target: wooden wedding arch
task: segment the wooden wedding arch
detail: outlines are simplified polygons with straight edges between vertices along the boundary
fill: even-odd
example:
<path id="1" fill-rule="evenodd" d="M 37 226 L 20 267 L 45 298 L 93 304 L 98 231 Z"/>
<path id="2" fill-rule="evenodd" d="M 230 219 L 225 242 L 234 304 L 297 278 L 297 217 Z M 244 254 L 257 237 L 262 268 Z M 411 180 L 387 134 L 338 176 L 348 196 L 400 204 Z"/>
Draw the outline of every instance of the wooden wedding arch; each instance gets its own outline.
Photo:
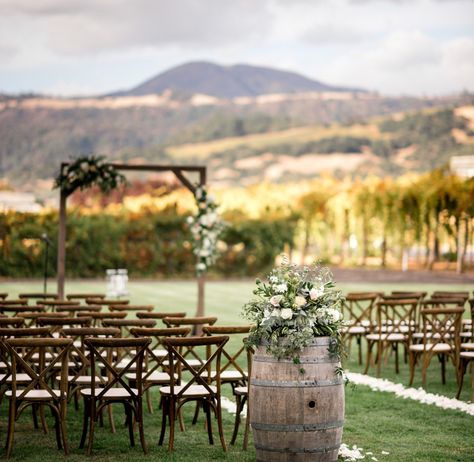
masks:
<path id="1" fill-rule="evenodd" d="M 196 187 L 186 176 L 187 173 L 198 173 L 199 177 L 198 186 L 205 186 L 206 182 L 206 166 L 181 166 L 183 165 L 169 166 L 150 164 L 135 165 L 116 163 L 108 163 L 117 170 L 121 171 L 136 172 L 142 171 L 153 172 L 166 172 L 171 171 L 182 184 L 195 195 Z M 67 202 L 68 194 L 60 188 L 59 222 L 57 262 L 57 290 L 59 299 L 64 299 L 65 276 L 66 262 L 66 233 L 67 211 Z M 204 313 L 204 298 L 205 276 L 203 274 L 198 277 L 198 295 L 196 316 L 202 316 Z M 70 164 L 64 161 L 61 165 L 61 173 Z"/>

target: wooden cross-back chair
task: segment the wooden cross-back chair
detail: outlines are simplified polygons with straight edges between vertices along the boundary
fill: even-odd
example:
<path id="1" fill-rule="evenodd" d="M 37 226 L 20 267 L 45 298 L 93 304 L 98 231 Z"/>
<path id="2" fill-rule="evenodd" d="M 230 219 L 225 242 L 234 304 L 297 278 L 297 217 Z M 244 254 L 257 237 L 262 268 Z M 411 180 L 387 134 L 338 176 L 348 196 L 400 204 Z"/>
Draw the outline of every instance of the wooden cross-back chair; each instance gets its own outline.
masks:
<path id="1" fill-rule="evenodd" d="M 2 308 L 4 306 L 23 305 L 28 305 L 28 300 L 26 299 L 4 299 L 0 300 L 0 312 Z"/>
<path id="2" fill-rule="evenodd" d="M 133 312 L 131 311 L 137 312 L 135 311 L 151 312 L 155 309 L 153 305 L 137 305 L 123 304 L 119 304 L 117 305 L 109 305 L 108 307 L 110 311 L 118 311 Z"/>
<path id="3" fill-rule="evenodd" d="M 103 298 L 86 298 L 85 300 L 86 304 L 91 305 L 101 305 L 105 306 L 116 305 L 127 305 L 130 303 L 129 300 L 114 300 Z"/>
<path id="4" fill-rule="evenodd" d="M 68 446 L 66 432 L 67 386 L 67 376 L 68 354 L 73 341 L 69 339 L 37 338 L 17 338 L 4 341 L 9 350 L 11 357 L 11 373 L 12 377 L 11 388 L 5 394 L 9 401 L 9 407 L 6 452 L 8 458 L 11 454 L 14 440 L 15 422 L 27 407 L 39 404 L 50 408 L 56 420 L 56 437 L 58 449 L 64 449 L 65 454 L 68 455 Z M 57 371 L 58 365 L 61 371 L 60 376 L 59 389 L 53 389 L 49 384 L 51 378 Z M 30 382 L 23 388 L 18 388 L 17 377 L 19 373 L 26 373 L 30 378 Z M 33 368 L 29 360 L 35 352 L 40 358 L 37 368 Z M 53 356 L 46 361 L 46 350 Z"/>
<path id="5" fill-rule="evenodd" d="M 404 345 L 404 350 L 405 356 L 411 341 L 411 337 L 416 328 L 416 312 L 419 301 L 418 299 L 391 299 L 377 302 L 377 324 L 370 334 L 365 335 L 368 344 L 367 353 L 366 365 L 364 373 L 367 373 L 370 365 L 373 364 L 373 347 L 377 347 L 375 362 L 377 369 L 377 376 L 380 376 L 381 366 L 384 354 L 388 354 L 393 351 L 395 354 L 395 372 L 399 374 L 399 359 L 398 344 Z"/>
<path id="6" fill-rule="evenodd" d="M 206 337 L 163 338 L 163 344 L 167 347 L 169 360 L 170 386 L 160 387 L 160 393 L 162 397 L 162 426 L 158 445 L 162 445 L 166 431 L 167 421 L 169 426 L 168 450 L 172 451 L 174 447 L 175 420 L 182 407 L 188 402 L 195 401 L 200 402 L 205 412 L 208 433 L 209 443 L 213 444 L 211 409 L 216 416 L 220 440 L 223 450 L 226 451 L 226 446 L 223 429 L 221 403 L 221 381 L 220 377 L 222 349 L 229 339 L 229 336 L 210 336 Z M 207 351 L 206 359 L 198 370 L 190 364 L 181 351 L 203 346 Z M 212 385 L 210 379 L 212 370 L 217 371 Z M 184 374 L 187 382 L 180 383 Z"/>
<path id="7" fill-rule="evenodd" d="M 191 327 L 191 335 L 203 335 L 202 329 L 206 326 L 213 326 L 217 321 L 217 317 L 203 316 L 205 317 L 166 317 L 162 319 L 163 323 L 168 327 Z M 202 364 L 202 357 L 196 352 L 192 346 L 186 348 L 183 354 L 188 360 L 189 363 L 199 368 Z"/>
<path id="8" fill-rule="evenodd" d="M 141 445 L 145 454 L 147 450 L 144 433 L 142 401 L 143 389 L 142 375 L 144 355 L 147 347 L 152 341 L 148 338 L 89 338 L 84 341 L 90 352 L 90 358 L 92 382 L 91 387 L 80 390 L 84 400 L 84 421 L 80 447 L 83 449 L 88 431 L 88 440 L 87 455 L 91 454 L 94 436 L 95 424 L 103 408 L 113 403 L 123 403 L 127 418 L 127 424 L 129 432 L 130 444 L 134 447 L 134 420 L 138 425 Z M 135 351 L 130 357 L 126 367 L 118 369 L 114 353 L 117 349 L 122 350 Z M 96 380 L 96 371 L 106 369 L 107 380 L 104 386 Z M 135 388 L 130 386 L 126 377 L 134 369 L 135 381 Z M 102 353 L 107 352 L 106 356 Z"/>
<path id="9" fill-rule="evenodd" d="M 233 433 L 230 444 L 234 446 L 237 436 L 241 418 L 241 414 L 248 400 L 248 378 L 250 374 L 253 348 L 245 344 L 245 338 L 241 338 L 240 344 L 235 345 L 235 341 L 232 337 L 244 335 L 250 333 L 251 325 L 246 325 L 242 326 L 210 326 L 202 328 L 205 334 L 212 335 L 226 335 L 230 336 L 230 340 L 222 350 L 224 364 L 222 364 L 220 373 L 222 385 L 227 383 L 231 385 L 233 394 L 236 400 L 236 410 Z M 249 423 L 247 418 L 245 427 L 243 448 L 246 449 L 248 444 Z M 245 365 L 238 364 L 243 361 L 241 360 L 245 352 Z M 214 380 L 215 371 L 212 371 L 212 377 Z"/>
<path id="10" fill-rule="evenodd" d="M 44 306 L 34 305 L 6 305 L 1 307 L 0 306 L 0 311 L 5 314 L 12 316 L 18 316 L 22 313 L 29 313 L 31 312 L 42 313 L 46 312 Z"/>
<path id="11" fill-rule="evenodd" d="M 459 379 L 458 390 L 456 396 L 458 400 L 462 390 L 465 375 L 468 365 L 471 364 L 471 402 L 474 402 L 474 298 L 469 299 L 470 314 L 471 316 L 468 335 L 463 337 L 463 332 L 461 332 L 461 338 L 462 342 L 460 346 L 459 371 Z"/>
<path id="12" fill-rule="evenodd" d="M 136 314 L 137 318 L 142 319 L 151 319 L 158 320 L 162 321 L 163 319 L 168 317 L 173 318 L 183 318 L 187 316 L 186 312 L 159 312 L 153 311 L 151 312 L 137 312 Z"/>
<path id="13" fill-rule="evenodd" d="M 461 320 L 464 310 L 461 306 L 456 308 L 442 308 L 422 309 L 421 313 L 423 322 L 423 342 L 420 344 L 414 344 L 409 346 L 410 368 L 410 387 L 413 382 L 417 360 L 421 355 L 422 363 L 422 386 L 426 387 L 426 374 L 432 358 L 435 356 L 439 357 L 441 364 L 442 384 L 446 383 L 445 367 L 446 357 L 451 358 L 456 371 L 456 376 L 458 381 L 458 361 L 460 350 L 460 338 Z"/>
<path id="14" fill-rule="evenodd" d="M 355 336 L 358 347 L 358 356 L 359 364 L 362 364 L 362 338 L 369 332 L 376 321 L 374 312 L 375 305 L 380 293 L 375 292 L 362 292 L 360 293 L 355 292 L 347 294 L 342 306 L 343 316 L 350 324 L 342 330 L 342 335 L 343 341 L 347 344 L 349 351 L 352 341 Z"/>
<path id="15" fill-rule="evenodd" d="M 25 326 L 32 326 L 36 324 L 38 318 L 49 318 L 68 317 L 66 313 L 59 313 L 53 312 L 55 313 L 48 312 L 38 311 L 36 312 L 22 312 L 17 314 L 17 316 L 23 318 L 25 321 Z"/>
<path id="16" fill-rule="evenodd" d="M 90 327 L 92 322 L 92 318 L 88 317 L 65 317 L 62 316 L 58 317 L 37 317 L 36 322 L 37 326 L 50 326 L 54 335 L 62 329 L 66 327 Z"/>
<path id="17" fill-rule="evenodd" d="M 5 318 L 0 318 L 0 327 L 13 327 L 17 328 L 22 326 L 25 322 L 24 318 L 18 317 L 3 317 Z"/>
<path id="18" fill-rule="evenodd" d="M 80 313 L 87 312 L 87 313 L 94 312 L 99 312 L 102 310 L 102 306 L 98 305 L 73 305 L 69 306 L 64 306 L 56 307 L 55 313 L 67 313 L 68 316 L 71 317 L 77 316 L 79 312 Z"/>
<path id="19" fill-rule="evenodd" d="M 113 319 L 123 319 L 127 317 L 127 313 L 123 312 L 113 312 L 91 311 L 80 311 L 75 314 L 79 317 L 92 317 L 92 325 L 95 327 L 101 327 L 104 320 Z M 93 306 L 95 305 L 90 305 Z"/>
<path id="20" fill-rule="evenodd" d="M 148 410 L 153 413 L 153 408 L 150 393 L 151 386 L 162 386 L 170 383 L 169 364 L 164 364 L 168 357 L 168 353 L 163 344 L 163 339 L 169 337 L 182 337 L 188 336 L 191 330 L 190 328 L 184 328 L 176 327 L 174 328 L 132 328 L 130 331 L 133 336 L 138 337 L 148 337 L 152 340 L 145 353 L 145 360 L 143 374 L 143 381 L 146 394 Z M 127 374 L 128 380 L 133 380 L 133 374 Z"/>
<path id="21" fill-rule="evenodd" d="M 42 300 L 37 302 L 37 305 L 42 306 L 44 307 L 45 311 L 54 312 L 57 308 L 58 307 L 73 306 L 77 306 L 79 304 L 75 301 L 55 300 Z"/>
<path id="22" fill-rule="evenodd" d="M 106 294 L 96 293 L 73 293 L 66 295 L 66 299 L 71 301 L 76 300 L 96 299 L 100 300 L 106 298 Z"/>
<path id="23" fill-rule="evenodd" d="M 459 298 L 464 299 L 464 303 L 468 300 L 470 295 L 468 291 L 453 291 L 446 290 L 442 291 L 434 291 L 431 296 L 431 298 L 441 298 L 445 299 L 450 298 Z"/>
<path id="24" fill-rule="evenodd" d="M 58 299 L 58 294 L 52 293 L 20 293 L 18 297 L 21 299 L 34 300 L 45 300 L 49 299 L 53 300 Z"/>
<path id="25" fill-rule="evenodd" d="M 77 397 L 81 388 L 90 387 L 92 382 L 89 352 L 85 345 L 85 339 L 92 337 L 99 337 L 103 338 L 116 337 L 120 337 L 120 330 L 113 328 L 80 327 L 74 328 L 63 328 L 59 331 L 60 337 L 73 339 L 73 344 L 71 348 L 70 360 L 73 364 L 73 368 L 69 368 L 68 383 L 68 400 L 74 397 L 76 411 L 78 408 Z M 96 376 L 96 382 L 103 382 L 102 376 Z"/>

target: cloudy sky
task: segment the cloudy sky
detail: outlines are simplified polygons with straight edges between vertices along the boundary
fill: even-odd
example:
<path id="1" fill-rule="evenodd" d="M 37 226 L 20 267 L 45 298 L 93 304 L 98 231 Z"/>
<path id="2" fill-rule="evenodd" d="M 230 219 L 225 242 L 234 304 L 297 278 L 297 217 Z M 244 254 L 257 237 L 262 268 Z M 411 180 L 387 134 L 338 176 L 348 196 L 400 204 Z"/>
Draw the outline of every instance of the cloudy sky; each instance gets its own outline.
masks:
<path id="1" fill-rule="evenodd" d="M 474 0 L 0 0 L 0 92 L 43 92 L 60 95 L 98 94 L 131 87 L 173 66 L 189 61 L 203 60 L 226 64 L 246 63 L 269 66 L 296 71 L 327 83 L 362 87 L 386 94 L 444 94 L 474 89 Z"/>

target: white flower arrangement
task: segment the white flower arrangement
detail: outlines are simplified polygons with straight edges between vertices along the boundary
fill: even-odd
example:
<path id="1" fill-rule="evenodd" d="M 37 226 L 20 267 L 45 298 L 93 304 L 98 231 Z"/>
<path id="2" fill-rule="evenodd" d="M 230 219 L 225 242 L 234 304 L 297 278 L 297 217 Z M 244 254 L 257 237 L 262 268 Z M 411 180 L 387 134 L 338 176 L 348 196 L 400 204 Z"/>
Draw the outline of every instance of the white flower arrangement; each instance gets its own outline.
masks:
<path id="1" fill-rule="evenodd" d="M 246 304 L 243 309 L 243 316 L 254 324 L 248 339 L 250 345 L 266 344 L 268 352 L 278 358 L 292 358 L 297 364 L 300 351 L 309 344 L 313 337 L 330 336 L 335 340 L 332 344 L 332 352 L 339 356 L 341 344 L 340 329 L 343 324 L 341 308 L 343 298 L 341 292 L 336 290 L 330 271 L 317 265 L 301 268 L 290 264 L 285 257 L 282 265 L 271 272 L 266 283 L 258 279 L 256 283 L 257 287 L 253 292 L 258 297 Z"/>
<path id="2" fill-rule="evenodd" d="M 195 216 L 188 216 L 187 221 L 192 235 L 193 251 L 196 257 L 196 273 L 200 275 L 206 272 L 209 266 L 213 264 L 217 257 L 217 246 L 218 238 L 225 227 L 224 223 L 219 217 L 217 210 L 218 206 L 213 198 L 203 186 L 197 186 L 195 192 L 195 198 L 197 206 L 197 212 Z"/>
<path id="3" fill-rule="evenodd" d="M 59 188 L 68 196 L 78 189 L 82 190 L 90 187 L 96 185 L 100 188 L 102 192 L 107 193 L 121 185 L 125 185 L 126 181 L 125 177 L 117 171 L 113 165 L 106 163 L 105 157 L 92 155 L 78 157 L 59 173 L 55 180 L 54 188 Z"/>

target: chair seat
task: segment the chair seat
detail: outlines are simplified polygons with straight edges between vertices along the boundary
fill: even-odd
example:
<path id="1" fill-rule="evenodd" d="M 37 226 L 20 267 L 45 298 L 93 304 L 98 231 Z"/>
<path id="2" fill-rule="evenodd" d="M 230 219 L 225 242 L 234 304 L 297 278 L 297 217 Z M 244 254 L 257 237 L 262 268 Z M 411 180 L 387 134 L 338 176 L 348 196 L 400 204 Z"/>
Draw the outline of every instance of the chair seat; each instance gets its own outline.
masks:
<path id="1" fill-rule="evenodd" d="M 29 383 L 33 380 L 32 379 L 28 374 L 24 373 L 17 373 L 16 376 L 16 381 L 19 383 Z M 12 382 L 12 378 L 10 374 L 9 375 L 8 373 L 9 377 L 7 377 L 5 381 L 6 383 L 10 383 Z M 0 381 L 4 380 L 7 374 L 0 374 Z"/>
<path id="2" fill-rule="evenodd" d="M 472 333 L 470 332 L 461 332 L 460 335 L 461 338 L 465 338 L 468 339 L 472 338 Z"/>
<path id="3" fill-rule="evenodd" d="M 202 385 L 191 385 L 183 394 L 182 396 L 187 398 L 190 397 L 194 397 L 196 398 L 201 397 L 210 396 L 209 391 Z M 171 393 L 171 389 L 169 386 L 160 388 L 160 394 L 169 396 Z M 180 386 L 174 386 L 174 395 L 178 394 L 186 385 L 182 385 Z M 210 386 L 211 389 L 214 393 L 218 391 L 215 386 Z"/>
<path id="4" fill-rule="evenodd" d="M 148 377 L 146 372 L 142 372 L 142 376 L 144 380 L 148 383 L 161 384 L 168 384 L 170 381 L 170 377 L 169 373 L 157 371 L 153 371 Z M 129 373 L 125 376 L 130 380 L 135 380 L 137 374 Z M 176 381 L 178 378 L 177 374 L 175 374 Z"/>
<path id="5" fill-rule="evenodd" d="M 461 349 L 468 350 L 474 350 L 474 343 L 472 342 L 468 342 L 466 343 L 461 343 Z"/>
<path id="6" fill-rule="evenodd" d="M 381 340 L 385 341 L 400 342 L 405 341 L 406 337 L 404 334 L 398 333 L 391 333 L 389 334 L 370 334 L 366 335 L 366 339 L 369 340 L 379 341 Z"/>
<path id="7" fill-rule="evenodd" d="M 126 399 L 131 397 L 130 393 L 124 388 L 110 388 L 102 397 L 102 399 Z M 88 397 L 92 395 L 92 391 L 91 388 L 85 388 L 80 391 L 83 396 Z M 133 388 L 131 389 L 135 396 L 138 396 L 138 390 Z M 96 388 L 96 395 L 101 392 L 101 388 Z"/>
<path id="8" fill-rule="evenodd" d="M 368 331 L 367 330 L 365 327 L 361 326 L 351 326 L 343 329 L 342 332 L 348 334 L 353 334 L 355 335 L 364 334 Z"/>
<path id="9" fill-rule="evenodd" d="M 248 393 L 248 388 L 245 386 L 234 387 L 234 395 L 246 396 Z"/>
<path id="10" fill-rule="evenodd" d="M 463 351 L 465 352 L 461 352 L 460 355 L 461 358 L 470 360 L 474 360 L 474 351 Z"/>
<path id="11" fill-rule="evenodd" d="M 223 382 L 238 381 L 246 379 L 248 375 L 246 371 L 244 371 L 244 374 L 236 370 L 223 370 L 220 375 L 222 383 Z M 217 374 L 216 371 L 211 371 L 211 379 L 214 380 Z M 202 377 L 207 378 L 208 374 L 207 371 L 203 371 L 201 374 Z"/>
<path id="12" fill-rule="evenodd" d="M 168 354 L 167 350 L 163 349 L 155 349 L 151 351 L 156 357 L 161 358 L 168 356 Z"/>
<path id="13" fill-rule="evenodd" d="M 23 399 L 32 400 L 51 400 L 52 398 L 51 394 L 45 390 L 29 390 Z M 55 390 L 51 390 L 58 399 L 60 396 L 60 390 Z M 8 398 L 12 398 L 12 390 L 8 390 L 5 394 Z M 18 398 L 23 392 L 23 390 L 16 390 L 16 397 Z"/>
<path id="14" fill-rule="evenodd" d="M 130 363 L 130 359 L 128 358 L 124 358 L 114 365 L 114 368 L 119 371 L 125 369 L 126 366 Z M 136 363 L 133 363 L 128 370 L 133 371 L 137 370 L 136 369 Z"/>
<path id="15" fill-rule="evenodd" d="M 448 352 L 452 351 L 452 349 L 451 345 L 444 343 L 439 343 L 437 344 L 425 344 L 427 345 L 420 344 L 412 345 L 408 348 L 412 351 L 419 352 L 427 351 L 431 351 L 439 353 L 444 352 Z"/>
<path id="16" fill-rule="evenodd" d="M 193 369 L 200 368 L 203 364 L 203 363 L 197 359 L 186 359 L 186 361 L 189 365 L 190 367 L 195 368 Z M 169 361 L 167 360 L 165 361 L 163 361 L 162 365 L 165 366 L 169 366 Z"/>
<path id="17" fill-rule="evenodd" d="M 75 380 L 75 376 L 68 376 L 68 380 L 67 378 L 68 383 L 71 383 L 73 380 L 75 384 L 80 385 L 89 385 L 92 383 L 92 379 L 90 375 L 80 375 L 82 376 L 78 376 Z M 107 379 L 97 376 L 96 377 L 96 383 L 100 383 Z M 61 377 L 59 375 L 55 377 L 57 381 L 60 381 Z"/>

